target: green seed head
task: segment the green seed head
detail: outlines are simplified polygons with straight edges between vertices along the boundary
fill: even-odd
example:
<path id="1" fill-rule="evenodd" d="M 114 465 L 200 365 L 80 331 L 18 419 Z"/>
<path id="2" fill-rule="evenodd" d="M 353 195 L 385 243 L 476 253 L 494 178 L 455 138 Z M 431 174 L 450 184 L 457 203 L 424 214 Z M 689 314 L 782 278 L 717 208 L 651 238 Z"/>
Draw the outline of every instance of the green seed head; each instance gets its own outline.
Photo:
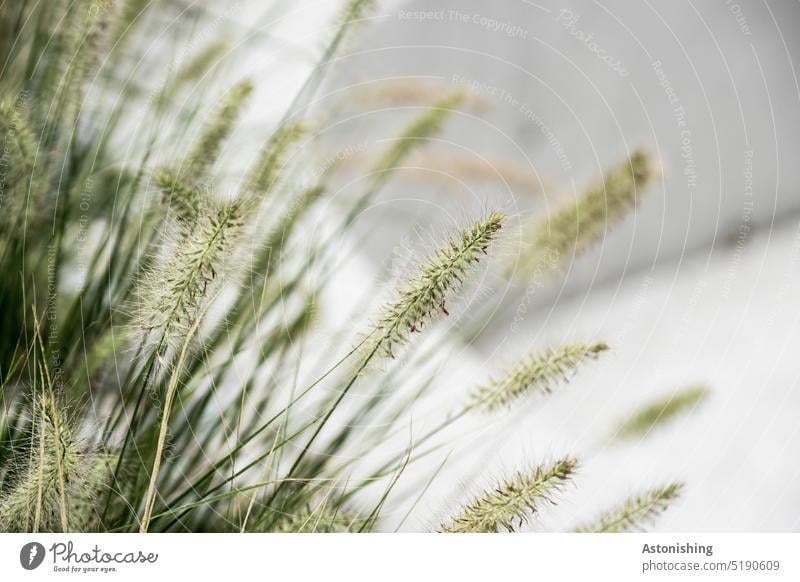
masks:
<path id="1" fill-rule="evenodd" d="M 439 528 L 441 532 L 452 533 L 491 533 L 503 531 L 514 531 L 521 525 L 527 522 L 531 514 L 536 513 L 542 502 L 553 503 L 553 494 L 561 490 L 574 472 L 578 462 L 572 458 L 564 458 L 550 465 L 537 466 L 532 471 L 524 472 L 519 471 L 475 499 Z"/>

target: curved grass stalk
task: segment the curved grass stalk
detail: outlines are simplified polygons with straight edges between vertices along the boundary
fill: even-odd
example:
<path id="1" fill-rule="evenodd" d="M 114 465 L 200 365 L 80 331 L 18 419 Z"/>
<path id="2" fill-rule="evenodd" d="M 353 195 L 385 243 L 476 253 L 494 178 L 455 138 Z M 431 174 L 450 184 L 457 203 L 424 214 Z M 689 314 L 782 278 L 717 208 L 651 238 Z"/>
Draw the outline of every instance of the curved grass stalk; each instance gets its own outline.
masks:
<path id="1" fill-rule="evenodd" d="M 364 341 L 364 355 L 360 363 L 333 403 L 326 409 L 320 421 L 314 420 L 309 426 L 318 425 L 287 473 L 286 479 L 293 478 L 310 448 L 335 411 L 374 357 L 382 353 L 392 356 L 391 346 L 406 341 L 406 334 L 420 329 L 438 310 L 446 314 L 445 299 L 450 292 L 461 285 L 469 268 L 479 261 L 499 231 L 504 217 L 500 213 L 492 212 L 484 219 L 461 233 L 460 240 L 451 238 L 446 245 L 429 258 L 428 263 L 421 268 L 416 278 L 409 281 L 399 294 L 399 299 L 386 308 L 383 317 Z M 268 505 L 279 495 L 280 485 L 271 496 Z"/>
<path id="2" fill-rule="evenodd" d="M 191 342 L 198 329 L 204 314 L 213 302 L 213 298 L 205 306 L 195 319 L 191 327 L 187 332 L 181 351 L 171 376 L 165 397 L 156 451 L 149 481 L 140 528 L 140 533 L 147 533 L 151 519 L 156 492 L 156 487 L 164 450 L 172 406 L 180 384 L 180 380 L 184 371 L 184 366 Z"/>

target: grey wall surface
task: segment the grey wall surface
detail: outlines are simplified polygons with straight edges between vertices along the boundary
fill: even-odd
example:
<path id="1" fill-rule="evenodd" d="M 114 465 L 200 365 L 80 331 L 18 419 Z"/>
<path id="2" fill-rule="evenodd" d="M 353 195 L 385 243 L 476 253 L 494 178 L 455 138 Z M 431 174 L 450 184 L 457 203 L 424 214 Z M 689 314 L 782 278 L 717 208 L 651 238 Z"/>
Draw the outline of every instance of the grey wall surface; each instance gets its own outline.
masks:
<path id="1" fill-rule="evenodd" d="M 563 292 L 586 292 L 592 284 L 616 280 L 622 273 L 676 260 L 688 252 L 709 253 L 714 245 L 743 243 L 755 230 L 800 210 L 799 182 L 800 92 L 794 64 L 800 52 L 800 38 L 793 32 L 800 21 L 800 2 L 677 2 L 571 1 L 541 4 L 522 0 L 491 2 L 468 0 L 430 3 L 418 1 L 384 4 L 341 64 L 342 71 L 331 90 L 375 88 L 384 85 L 436 88 L 443 94 L 451 87 L 470 85 L 472 94 L 489 104 L 488 111 L 462 111 L 452 119 L 440 142 L 425 150 L 438 152 L 436 159 L 465 155 L 513 164 L 527 171 L 540 186 L 535 193 L 524 192 L 514 184 L 478 185 L 452 168 L 449 194 L 442 196 L 440 184 L 396 182 L 376 215 L 375 258 L 383 257 L 403 230 L 399 221 L 446 222 L 494 203 L 509 211 L 547 210 L 597 180 L 636 147 L 644 147 L 663 164 L 663 178 L 652 185 L 638 213 L 612 232 L 603 245 L 574 264 Z M 340 127 L 342 136 L 368 135 L 377 140 L 394 136 L 408 117 L 407 106 L 430 104 L 430 90 L 416 102 L 370 102 Z"/>

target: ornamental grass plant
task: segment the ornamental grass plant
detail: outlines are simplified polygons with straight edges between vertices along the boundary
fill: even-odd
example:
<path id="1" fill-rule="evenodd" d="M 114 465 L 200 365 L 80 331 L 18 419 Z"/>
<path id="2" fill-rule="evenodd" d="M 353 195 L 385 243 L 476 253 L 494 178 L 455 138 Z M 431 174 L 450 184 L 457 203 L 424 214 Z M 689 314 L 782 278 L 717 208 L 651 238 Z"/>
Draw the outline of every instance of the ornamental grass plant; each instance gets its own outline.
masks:
<path id="1" fill-rule="evenodd" d="M 412 489 L 424 496 L 427 483 L 413 474 L 418 460 L 446 453 L 436 436 L 470 415 L 505 414 L 528 396 L 546 397 L 611 347 L 599 341 L 553 347 L 463 388 L 462 403 L 406 445 L 397 446 L 421 397 L 448 384 L 428 365 L 438 354 L 423 337 L 449 338 L 448 320 L 479 272 L 496 282 L 509 273 L 499 247 L 510 220 L 494 208 L 450 233 L 438 233 L 439 244 L 412 268 L 385 306 L 330 333 L 318 326 L 328 290 L 341 276 L 335 241 L 345 236 L 421 140 L 436 135 L 461 100 L 460 94 L 439 96 L 377 158 L 358 196 L 330 199 L 323 174 L 309 180 L 302 154 L 315 139 L 307 104 L 340 51 L 372 8 L 372 1 L 348 0 L 308 80 L 279 121 L 262 135 L 249 167 L 238 176 L 226 148 L 242 129 L 242 116 L 255 105 L 256 81 L 244 78 L 223 89 L 211 81 L 230 40 L 213 38 L 161 76 L 151 71 L 145 56 L 162 11 L 188 19 L 204 17 L 180 2 L 78 0 L 22 1 L 0 3 L 0 127 L 3 143 L 0 209 L 0 530 L 8 532 L 365 532 L 386 530 L 384 516 L 395 507 L 398 483 L 414 478 Z M 523 217 L 527 240 L 518 280 L 555 253 L 564 262 L 602 239 L 607 229 L 634 211 L 651 175 L 648 154 L 636 152 L 581 198 L 545 216 Z M 450 516 L 432 530 L 447 532 L 515 531 L 534 521 L 542 505 L 556 504 L 580 482 L 580 455 L 553 460 L 536 459 L 448 511 Z M 621 531 L 646 527 L 679 496 L 680 484 L 643 493 L 578 528 L 582 531 Z M 626 435 L 648 430 L 679 411 L 675 403 L 634 416 L 619 430 Z"/>

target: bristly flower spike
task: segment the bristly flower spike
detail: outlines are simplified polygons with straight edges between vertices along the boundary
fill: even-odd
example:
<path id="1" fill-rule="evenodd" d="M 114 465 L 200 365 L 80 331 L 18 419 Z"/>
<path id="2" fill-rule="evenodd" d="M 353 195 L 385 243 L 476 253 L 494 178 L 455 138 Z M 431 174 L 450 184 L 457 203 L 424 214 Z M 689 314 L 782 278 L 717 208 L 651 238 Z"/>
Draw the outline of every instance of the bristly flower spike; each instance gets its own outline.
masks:
<path id="1" fill-rule="evenodd" d="M 156 171 L 153 176 L 153 180 L 162 193 L 162 201 L 175 215 L 179 221 L 184 221 L 188 223 L 193 223 L 200 212 L 203 205 L 207 198 L 202 195 L 198 188 L 191 184 L 184 178 L 169 170 L 162 169 Z"/>
<path id="2" fill-rule="evenodd" d="M 583 363 L 597 358 L 600 353 L 609 349 L 605 343 L 570 345 L 557 348 L 541 354 L 533 354 L 525 357 L 500 378 L 478 387 L 473 392 L 470 399 L 470 407 L 476 407 L 491 412 L 510 405 L 525 396 L 534 393 L 549 393 L 557 384 L 568 381 L 570 376 Z"/>
<path id="3" fill-rule="evenodd" d="M 561 490 L 577 467 L 577 461 L 573 458 L 563 458 L 548 466 L 538 466 L 530 472 L 517 472 L 467 505 L 457 514 L 440 527 L 439 531 L 446 533 L 492 533 L 504 531 L 512 532 L 527 522 L 531 515 L 537 512 L 542 502 L 554 503 L 552 495 Z"/>
<path id="4" fill-rule="evenodd" d="M 645 406 L 626 420 L 618 427 L 616 434 L 618 438 L 629 438 L 645 436 L 658 426 L 665 424 L 676 417 L 697 407 L 708 396 L 708 390 L 704 387 L 695 387 L 654 402 Z"/>
<path id="5" fill-rule="evenodd" d="M 216 280 L 225 258 L 230 254 L 232 241 L 238 234 L 242 225 L 242 213 L 238 200 L 206 209 L 199 214 L 192 228 L 188 229 L 168 258 L 157 267 L 155 272 L 146 278 L 140 293 L 143 307 L 141 311 L 141 325 L 145 332 L 154 332 L 159 346 L 176 339 L 180 339 L 202 308 L 209 293 L 209 288 Z"/>
<path id="6" fill-rule="evenodd" d="M 625 162 L 608 174 L 602 183 L 590 189 L 579 197 L 554 213 L 537 220 L 530 226 L 531 246 L 521 259 L 521 272 L 527 275 L 536 272 L 547 273 L 578 255 L 603 238 L 608 228 L 623 219 L 629 211 L 637 206 L 647 184 L 654 172 L 652 164 L 646 153 L 638 150 Z"/>
<path id="7" fill-rule="evenodd" d="M 419 332 L 427 322 L 431 320 L 438 311 L 447 314 L 446 302 L 448 295 L 463 284 L 467 272 L 480 260 L 480 256 L 486 254 L 490 243 L 495 239 L 504 219 L 503 215 L 492 211 L 486 218 L 460 233 L 459 238 L 451 238 L 445 246 L 434 253 L 399 293 L 398 299 L 385 308 L 383 315 L 371 334 L 370 353 L 380 353 L 393 358 L 393 348 L 406 342 L 410 333 Z"/>
<path id="8" fill-rule="evenodd" d="M 300 121 L 288 122 L 278 128 L 272 135 L 264 146 L 245 181 L 242 191 L 244 197 L 262 197 L 272 190 L 279 177 L 279 171 L 287 153 L 290 149 L 306 132 L 306 125 Z"/>
<path id="9" fill-rule="evenodd" d="M 212 118 L 203 129 L 188 157 L 186 168 L 188 176 L 201 176 L 209 172 L 219 156 L 223 144 L 232 132 L 235 124 L 253 90 L 253 85 L 248 79 L 234 86 L 224 98 L 222 104 Z"/>
<path id="10" fill-rule="evenodd" d="M 675 482 L 662 487 L 656 488 L 627 500 L 621 505 L 603 514 L 594 522 L 578 527 L 574 531 L 584 533 L 622 533 L 642 530 L 644 525 L 652 521 L 669 507 L 672 502 L 678 498 L 683 488 L 683 484 Z"/>

